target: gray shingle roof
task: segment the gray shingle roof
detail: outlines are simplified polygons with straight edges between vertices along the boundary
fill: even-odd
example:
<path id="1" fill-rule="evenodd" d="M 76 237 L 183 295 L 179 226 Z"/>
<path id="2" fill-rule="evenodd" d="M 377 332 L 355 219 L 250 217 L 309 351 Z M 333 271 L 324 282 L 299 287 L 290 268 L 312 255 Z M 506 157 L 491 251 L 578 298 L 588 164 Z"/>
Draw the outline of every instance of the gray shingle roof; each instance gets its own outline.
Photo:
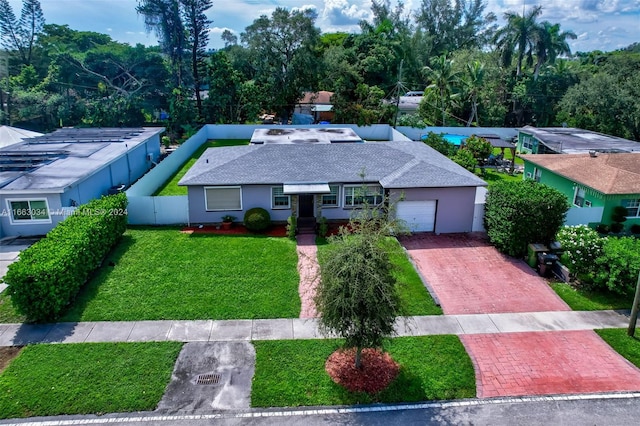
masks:
<path id="1" fill-rule="evenodd" d="M 274 145 L 237 146 L 207 149 L 178 184 L 183 186 L 206 185 L 234 185 L 318 182 L 339 183 L 362 183 L 362 172 L 367 182 L 379 182 L 386 188 L 485 186 L 485 182 L 423 143 L 417 142 L 372 142 L 353 144 Z"/>

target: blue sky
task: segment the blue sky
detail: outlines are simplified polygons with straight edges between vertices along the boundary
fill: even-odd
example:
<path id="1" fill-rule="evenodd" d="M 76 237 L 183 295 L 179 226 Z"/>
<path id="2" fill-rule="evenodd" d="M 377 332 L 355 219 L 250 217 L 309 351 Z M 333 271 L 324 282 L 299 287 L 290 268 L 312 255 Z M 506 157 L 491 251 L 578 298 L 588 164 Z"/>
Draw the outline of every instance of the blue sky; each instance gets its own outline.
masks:
<path id="1" fill-rule="evenodd" d="M 563 30 L 573 30 L 579 38 L 571 42 L 572 52 L 596 50 L 610 51 L 626 46 L 634 42 L 640 42 L 640 0 L 487 0 L 487 11 L 493 11 L 501 19 L 504 12 L 511 10 L 521 13 L 524 1 L 528 8 L 538 3 L 543 6 L 542 20 L 560 23 Z M 269 15 L 278 6 L 289 8 L 315 8 L 318 14 L 317 26 L 324 32 L 339 31 L 357 31 L 358 20 L 370 18 L 370 0 L 214 0 L 208 15 L 213 21 L 210 37 L 210 47 L 217 48 L 222 46 L 220 35 L 224 29 L 229 29 L 238 35 L 257 18 L 263 14 Z M 138 0 L 40 0 L 47 23 L 68 24 L 72 29 L 94 31 L 109 34 L 114 40 L 134 44 L 156 45 L 157 41 L 155 34 L 146 34 L 143 18 L 134 11 Z M 417 9 L 421 0 L 404 0 L 405 10 Z M 21 0 L 10 0 L 16 15 L 20 14 Z M 393 5 L 398 0 L 392 0 Z"/>

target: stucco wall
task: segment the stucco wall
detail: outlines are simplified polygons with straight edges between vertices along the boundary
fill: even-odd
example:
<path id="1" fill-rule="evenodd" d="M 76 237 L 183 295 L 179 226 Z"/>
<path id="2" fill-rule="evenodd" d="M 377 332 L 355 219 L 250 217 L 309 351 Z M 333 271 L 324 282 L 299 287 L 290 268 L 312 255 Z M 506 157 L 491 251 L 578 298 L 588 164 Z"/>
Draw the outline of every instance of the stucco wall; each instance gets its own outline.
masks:
<path id="1" fill-rule="evenodd" d="M 392 200 L 397 199 L 402 192 L 406 201 L 437 200 L 437 206 L 435 228 L 435 234 L 444 233 L 471 232 L 473 228 L 473 223 L 476 191 L 476 187 L 457 187 L 453 188 L 414 188 L 402 190 L 394 190 L 389 194 Z"/>
<path id="2" fill-rule="evenodd" d="M 35 236 L 44 235 L 50 231 L 55 225 L 66 218 L 66 213 L 61 209 L 60 194 L 51 194 L 35 193 L 26 195 L 0 195 L 0 221 L 2 224 L 2 230 L 3 236 Z M 46 199 L 48 204 L 50 223 L 35 223 L 17 222 L 11 223 L 11 217 L 10 206 L 7 199 L 16 200 L 37 200 Z"/>

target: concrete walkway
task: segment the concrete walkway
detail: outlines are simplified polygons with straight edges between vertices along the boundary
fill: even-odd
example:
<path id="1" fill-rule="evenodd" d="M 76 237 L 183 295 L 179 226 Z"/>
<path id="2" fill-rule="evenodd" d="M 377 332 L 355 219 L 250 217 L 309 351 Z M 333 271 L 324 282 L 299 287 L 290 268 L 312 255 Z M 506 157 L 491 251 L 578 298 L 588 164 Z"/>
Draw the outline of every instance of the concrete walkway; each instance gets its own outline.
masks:
<path id="1" fill-rule="evenodd" d="M 234 341 L 296 339 L 314 339 L 325 338 L 318 332 L 317 319 L 285 319 L 236 320 L 156 321 L 59 323 L 38 325 L 22 324 L 0 324 L 0 346 L 9 346 L 42 343 L 124 342 L 169 341 L 194 342 L 203 341 Z M 417 316 L 398 319 L 396 330 L 399 336 L 419 336 L 448 334 L 494 336 L 499 333 L 511 333 L 578 330 L 589 330 L 605 328 L 623 328 L 628 326 L 629 313 L 621 311 L 554 311 L 550 312 L 428 316 Z"/>

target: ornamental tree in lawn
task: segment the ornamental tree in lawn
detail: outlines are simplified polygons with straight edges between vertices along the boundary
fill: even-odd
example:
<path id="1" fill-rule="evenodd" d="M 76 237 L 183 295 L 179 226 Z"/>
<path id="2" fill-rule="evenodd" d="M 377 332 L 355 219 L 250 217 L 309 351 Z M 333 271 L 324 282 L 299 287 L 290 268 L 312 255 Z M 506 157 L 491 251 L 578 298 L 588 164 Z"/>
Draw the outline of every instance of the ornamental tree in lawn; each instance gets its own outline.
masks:
<path id="1" fill-rule="evenodd" d="M 540 243 L 547 244 L 553 241 L 555 236 L 563 224 L 569 205 L 565 196 L 555 189 L 531 180 L 525 180 L 517 182 L 507 181 L 497 182 L 489 186 L 485 204 L 485 211 L 484 224 L 490 241 L 500 251 L 510 256 L 521 257 L 525 255 L 528 243 Z"/>
<path id="2" fill-rule="evenodd" d="M 345 339 L 345 348 L 356 348 L 355 367 L 360 370 L 362 349 L 381 346 L 385 338 L 393 334 L 396 317 L 401 315 L 401 303 L 396 280 L 392 273 L 393 267 L 384 246 L 384 241 L 392 230 L 398 230 L 398 224 L 388 220 L 389 215 L 386 209 L 370 208 L 365 206 L 338 235 L 330 238 L 330 248 L 322 262 L 322 275 L 315 299 L 316 306 L 319 313 L 321 330 L 326 333 L 334 333 Z"/>

